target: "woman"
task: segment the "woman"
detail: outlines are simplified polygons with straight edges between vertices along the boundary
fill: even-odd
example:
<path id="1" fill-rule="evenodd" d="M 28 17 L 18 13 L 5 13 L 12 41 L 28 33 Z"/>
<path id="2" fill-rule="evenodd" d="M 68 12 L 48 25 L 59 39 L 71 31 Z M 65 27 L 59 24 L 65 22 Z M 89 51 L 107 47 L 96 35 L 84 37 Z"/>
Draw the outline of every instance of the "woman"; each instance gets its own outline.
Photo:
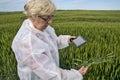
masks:
<path id="1" fill-rule="evenodd" d="M 59 35 L 61 36 L 57 37 L 54 30 L 50 25 L 52 22 L 52 18 L 54 14 L 55 8 L 54 4 L 49 0 L 28 0 L 26 4 L 24 8 L 25 8 L 25 13 L 28 17 L 29 18 L 25 20 L 21 26 L 21 27 L 15 37 L 12 44 L 12 48 L 15 54 L 18 65 L 17 64 L 18 73 L 20 80 L 82 80 L 84 74 L 86 73 L 87 69 L 88 68 L 83 67 L 78 70 L 73 69 L 69 70 L 65 70 L 60 68 L 59 65 L 59 58 L 58 49 L 64 48 L 68 46 L 71 38 L 75 38 L 75 36 L 65 35 Z"/>

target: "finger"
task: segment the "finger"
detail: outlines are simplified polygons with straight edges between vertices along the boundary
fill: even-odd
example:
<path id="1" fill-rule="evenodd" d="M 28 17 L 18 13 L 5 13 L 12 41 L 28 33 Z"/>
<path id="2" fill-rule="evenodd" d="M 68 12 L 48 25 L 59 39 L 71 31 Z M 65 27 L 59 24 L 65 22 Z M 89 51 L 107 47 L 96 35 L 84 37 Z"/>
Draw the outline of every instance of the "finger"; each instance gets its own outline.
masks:
<path id="1" fill-rule="evenodd" d="M 69 38 L 76 38 L 76 36 L 72 36 Z"/>

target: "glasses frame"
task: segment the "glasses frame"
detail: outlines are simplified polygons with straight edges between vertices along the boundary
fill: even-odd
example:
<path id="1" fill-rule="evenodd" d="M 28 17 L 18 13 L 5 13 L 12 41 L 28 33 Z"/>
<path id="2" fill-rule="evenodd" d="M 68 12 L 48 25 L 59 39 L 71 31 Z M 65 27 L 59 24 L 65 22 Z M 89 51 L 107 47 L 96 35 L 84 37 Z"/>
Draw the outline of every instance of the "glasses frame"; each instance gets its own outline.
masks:
<path id="1" fill-rule="evenodd" d="M 47 22 L 54 17 L 54 15 L 50 15 L 48 16 L 46 17 L 48 18 L 43 18 L 45 17 L 47 16 L 37 16 Z"/>

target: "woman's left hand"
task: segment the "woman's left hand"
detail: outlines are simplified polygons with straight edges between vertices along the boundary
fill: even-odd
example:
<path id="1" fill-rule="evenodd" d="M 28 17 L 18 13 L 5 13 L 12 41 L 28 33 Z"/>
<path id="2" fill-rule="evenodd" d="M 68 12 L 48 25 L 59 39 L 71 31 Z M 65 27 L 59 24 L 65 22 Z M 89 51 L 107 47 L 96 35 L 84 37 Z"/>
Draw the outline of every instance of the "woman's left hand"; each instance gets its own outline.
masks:
<path id="1" fill-rule="evenodd" d="M 79 70 L 79 72 L 83 75 L 85 75 L 88 69 L 88 67 L 86 67 L 82 66 Z"/>
<path id="2" fill-rule="evenodd" d="M 70 36 L 68 39 L 68 43 L 71 43 L 71 40 L 76 38 L 76 36 Z"/>

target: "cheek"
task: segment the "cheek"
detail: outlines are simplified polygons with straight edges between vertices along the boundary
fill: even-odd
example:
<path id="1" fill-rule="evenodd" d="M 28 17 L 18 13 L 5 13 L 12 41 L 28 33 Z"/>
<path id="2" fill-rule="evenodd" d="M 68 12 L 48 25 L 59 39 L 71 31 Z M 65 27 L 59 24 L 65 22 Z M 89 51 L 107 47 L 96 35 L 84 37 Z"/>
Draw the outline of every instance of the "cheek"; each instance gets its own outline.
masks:
<path id="1" fill-rule="evenodd" d="M 38 26 L 41 28 L 44 28 L 49 25 L 44 21 L 45 22 L 42 21 L 40 22 L 38 22 Z"/>
<path id="2" fill-rule="evenodd" d="M 43 22 L 41 21 L 37 21 L 37 25 L 39 26 L 42 26 L 43 24 Z"/>
<path id="3" fill-rule="evenodd" d="M 44 25 L 45 23 L 45 21 L 40 20 L 36 22 L 40 25 Z"/>

